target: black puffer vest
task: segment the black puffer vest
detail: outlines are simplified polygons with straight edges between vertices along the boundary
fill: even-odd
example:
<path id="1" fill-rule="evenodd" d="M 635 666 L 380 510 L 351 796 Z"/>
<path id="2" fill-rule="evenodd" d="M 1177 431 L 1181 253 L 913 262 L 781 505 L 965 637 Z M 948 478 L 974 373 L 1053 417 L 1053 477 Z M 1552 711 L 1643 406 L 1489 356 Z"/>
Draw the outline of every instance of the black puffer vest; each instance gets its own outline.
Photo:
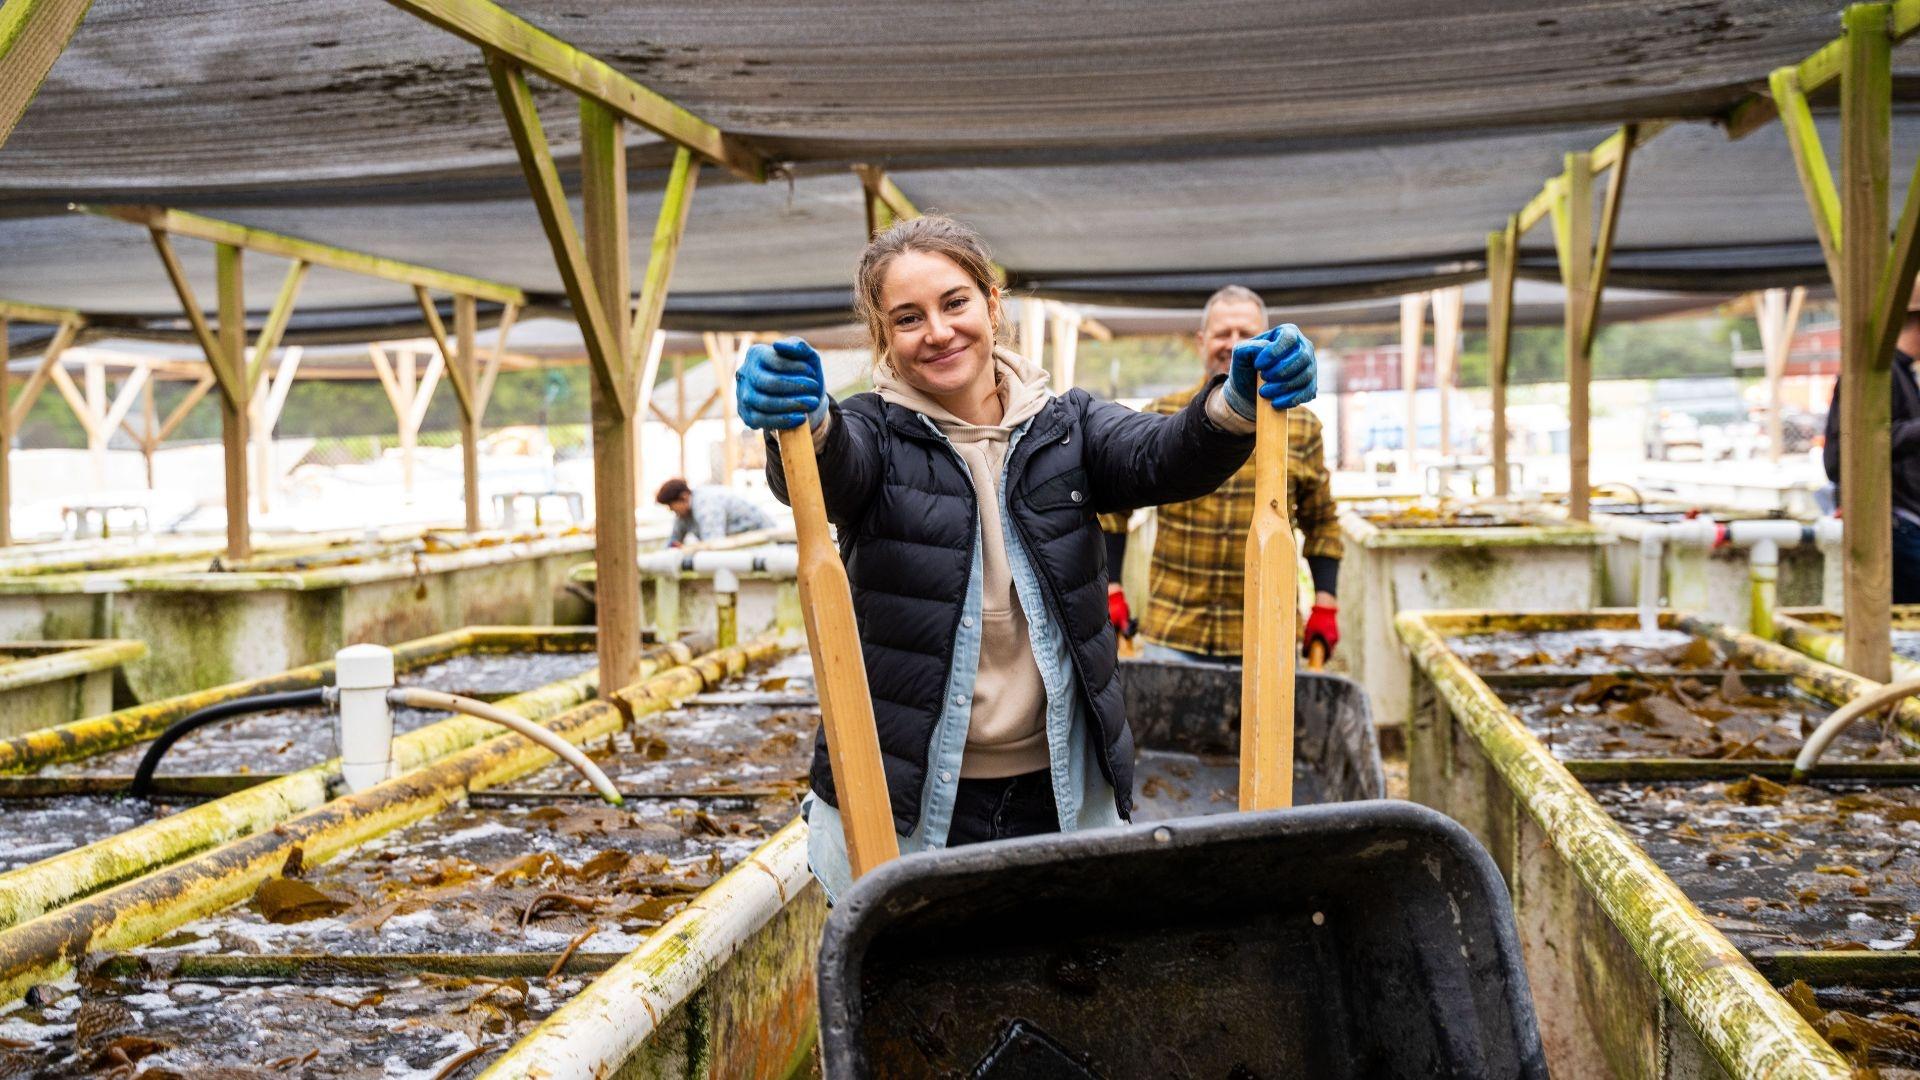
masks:
<path id="1" fill-rule="evenodd" d="M 973 486 L 957 454 L 921 415 L 866 392 L 833 404 L 831 423 L 818 455 L 829 519 L 836 525 L 850 583 L 896 828 L 904 836 L 916 825 L 971 571 L 978 517 Z M 1114 633 L 1108 618 L 1106 548 L 1094 515 L 1198 497 L 1212 491 L 1245 462 L 1254 439 L 1222 431 L 1205 418 L 1203 399 L 1218 377 L 1186 408 L 1170 416 L 1146 414 L 1073 390 L 1045 404 L 1009 455 L 1003 482 L 1011 526 L 1033 563 L 1050 614 L 1067 635 L 1077 690 L 1097 726 L 1105 776 L 1114 788 L 1120 815 L 1131 817 L 1133 742 L 1123 712 Z M 838 807 L 823 732 L 817 735 L 810 780 L 817 795 Z M 788 500 L 776 439 L 767 437 L 768 484 L 778 498 Z"/>

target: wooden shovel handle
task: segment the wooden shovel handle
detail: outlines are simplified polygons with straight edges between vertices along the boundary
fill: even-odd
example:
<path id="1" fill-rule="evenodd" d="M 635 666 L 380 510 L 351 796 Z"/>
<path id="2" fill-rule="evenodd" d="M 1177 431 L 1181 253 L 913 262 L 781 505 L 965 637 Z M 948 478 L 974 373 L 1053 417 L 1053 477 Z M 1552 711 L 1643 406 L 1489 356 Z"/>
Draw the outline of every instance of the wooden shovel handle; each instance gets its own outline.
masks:
<path id="1" fill-rule="evenodd" d="M 900 854 L 845 568 L 829 532 L 812 433 L 804 424 L 779 433 L 778 441 L 798 543 L 798 581 L 806 631 L 851 870 L 855 878 Z"/>
<path id="2" fill-rule="evenodd" d="M 1319 672 L 1324 670 L 1328 659 L 1328 651 L 1324 642 L 1316 638 L 1309 643 L 1306 652 L 1309 671 Z"/>
<path id="3" fill-rule="evenodd" d="M 1247 544 L 1243 631 L 1243 678 L 1240 755 L 1240 809 L 1247 810 L 1282 808 L 1292 805 L 1294 708 L 1297 647 L 1297 551 L 1288 514 L 1287 472 L 1288 460 L 1287 415 L 1261 399 L 1257 402 L 1255 461 L 1255 508 Z"/>

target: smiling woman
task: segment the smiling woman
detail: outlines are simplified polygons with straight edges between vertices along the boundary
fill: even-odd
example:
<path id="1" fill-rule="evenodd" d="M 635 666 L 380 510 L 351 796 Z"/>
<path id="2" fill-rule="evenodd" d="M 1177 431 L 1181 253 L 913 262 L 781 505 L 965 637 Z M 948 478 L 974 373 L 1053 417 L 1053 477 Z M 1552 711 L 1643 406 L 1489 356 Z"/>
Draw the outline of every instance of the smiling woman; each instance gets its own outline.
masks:
<path id="1" fill-rule="evenodd" d="M 924 216 L 876 235 L 860 261 L 855 298 L 878 355 L 875 390 L 836 403 L 825 393 L 819 356 L 799 338 L 752 348 L 738 376 L 742 420 L 769 432 L 810 424 L 829 519 L 837 526 L 852 592 L 894 821 L 902 852 L 1117 823 L 1131 814 L 1133 751 L 1116 674 L 1116 645 L 1107 612 L 1105 545 L 1094 515 L 1206 495 L 1239 468 L 1251 451 L 1256 403 L 1287 409 L 1314 395 L 1313 346 L 1291 325 L 1261 333 L 1234 348 L 1230 365 L 1176 414 L 1142 414 L 1075 389 L 1055 396 L 1043 369 L 995 343 L 1005 317 L 990 255 L 976 232 L 950 219 Z M 851 883 L 837 797 L 824 741 L 816 738 L 809 813 L 811 864 L 831 896 Z M 768 437 L 768 475 L 776 496 L 787 498 L 777 439 Z"/>

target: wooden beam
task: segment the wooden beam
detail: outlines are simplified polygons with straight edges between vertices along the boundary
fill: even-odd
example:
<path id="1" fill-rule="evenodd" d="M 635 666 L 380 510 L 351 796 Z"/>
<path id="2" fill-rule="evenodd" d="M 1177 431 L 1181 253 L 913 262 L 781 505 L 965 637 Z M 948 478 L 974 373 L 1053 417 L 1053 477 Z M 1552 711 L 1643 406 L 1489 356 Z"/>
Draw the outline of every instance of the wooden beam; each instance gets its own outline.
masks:
<path id="1" fill-rule="evenodd" d="M 203 313 L 167 233 L 159 229 L 149 229 L 150 237 L 191 329 L 217 379 L 224 379 L 220 354 L 222 349 Z"/>
<path id="2" fill-rule="evenodd" d="M 29 377 L 18 396 L 8 408 L 10 432 L 17 433 L 53 371 L 58 368 L 62 355 L 72 344 L 80 328 L 77 322 L 62 323 L 43 353 L 41 363 Z"/>
<path id="3" fill-rule="evenodd" d="M 644 86 L 599 59 L 487 0 L 389 0 L 393 5 L 482 47 L 487 53 L 569 89 L 583 98 L 755 183 L 765 180 L 770 165 L 764 157 L 738 138 L 725 133 L 660 94 Z"/>
<path id="4" fill-rule="evenodd" d="M 199 379 L 180 402 L 176 404 L 160 426 L 154 441 L 162 442 L 171 437 L 193 408 L 217 384 L 214 376 L 209 373 Z"/>
<path id="5" fill-rule="evenodd" d="M 1591 357 L 1585 314 L 1590 309 L 1593 269 L 1593 174 L 1586 152 L 1567 154 L 1566 167 L 1552 213 L 1560 273 L 1565 292 L 1564 327 L 1569 403 L 1569 517 L 1580 522 L 1589 520 L 1590 473 L 1589 465 Z"/>
<path id="6" fill-rule="evenodd" d="M 222 439 L 225 471 L 225 494 L 229 556 L 237 562 L 251 555 L 246 449 L 248 444 L 247 427 L 249 401 L 243 384 L 246 333 L 243 272 L 243 250 L 235 245 L 217 244 L 216 251 L 218 354 L 209 356 L 221 388 Z"/>
<path id="7" fill-rule="evenodd" d="M 875 235 L 899 221 L 922 217 L 921 212 L 880 166 L 857 164 L 851 167 L 861 181 L 864 193 L 869 235 Z"/>
<path id="8" fill-rule="evenodd" d="M 444 366 L 449 380 L 454 389 L 458 404 L 463 416 L 472 411 L 472 381 L 457 361 L 456 348 L 450 343 L 445 326 L 431 297 L 426 289 L 416 286 L 414 291 L 431 339 L 444 361 Z"/>
<path id="9" fill-rule="evenodd" d="M 1806 294 L 1805 287 L 1796 287 L 1790 292 L 1785 289 L 1767 289 L 1756 300 L 1756 320 L 1761 335 L 1768 391 L 1768 413 L 1769 459 L 1776 462 L 1781 459 L 1784 439 L 1782 380 Z"/>
<path id="10" fill-rule="evenodd" d="M 489 355 L 484 372 L 480 377 L 476 394 L 476 422 L 483 417 L 489 403 L 494 386 L 503 363 L 507 338 L 517 319 L 519 309 L 517 305 L 509 304 L 503 308 L 500 319 L 496 327 L 496 342 Z"/>
<path id="11" fill-rule="evenodd" d="M 1810 95 L 1830 84 L 1841 80 L 1845 63 L 1846 40 L 1843 36 L 1824 45 L 1792 68 L 1795 79 L 1802 91 Z M 1743 138 L 1778 116 L 1779 99 L 1756 93 L 1741 100 L 1729 110 L 1723 123 L 1731 139 Z M 1920 0 L 1898 0 L 1890 5 L 1876 5 L 1887 10 L 1884 16 L 1877 13 L 1870 17 L 1882 19 L 1893 43 L 1904 41 L 1920 30 Z"/>
<path id="12" fill-rule="evenodd" d="M 630 250 L 624 122 L 618 114 L 593 98 L 581 99 L 581 188 L 586 241 L 578 274 L 584 291 L 575 313 L 599 317 L 606 329 L 605 356 L 596 360 L 590 403 L 596 511 L 596 617 L 602 685 L 624 686 L 636 678 L 640 643 L 641 605 L 637 557 L 637 487 L 640 476 L 635 413 L 629 301 Z M 556 258 L 565 261 L 556 242 Z"/>
<path id="13" fill-rule="evenodd" d="M 1404 448 L 1410 477 L 1414 469 L 1418 440 L 1418 422 L 1417 397 L 1426 308 L 1426 294 L 1419 293 L 1402 296 L 1400 314 L 1402 370 L 1401 376 L 1402 388 L 1405 394 Z"/>
<path id="14" fill-rule="evenodd" d="M 62 365 L 56 363 L 49 371 L 50 380 L 66 403 L 74 416 L 81 424 L 90 444 L 98 440 L 99 420 L 86 396 L 75 383 Z"/>
<path id="15" fill-rule="evenodd" d="M 495 89 L 573 312 L 580 327 L 598 387 L 621 415 L 631 415 L 630 367 L 623 346 L 627 315 L 625 290 L 618 290 L 619 308 L 610 312 L 573 224 L 572 213 L 523 72 L 510 61 L 489 52 L 488 63 Z M 583 131 L 582 140 L 609 141 L 608 126 L 619 124 L 604 107 L 595 109 L 594 131 Z M 619 167 L 621 220 L 624 224 L 625 166 L 623 155 Z M 594 213 L 600 217 L 613 208 L 607 205 Z M 624 155 L 624 145 L 616 140 L 613 146 Z M 637 651 L 631 658 L 637 672 Z M 583 116 L 590 102 L 583 102 Z"/>
<path id="16" fill-rule="evenodd" d="M 0 145 L 4 144 L 39 89 L 49 71 L 80 26 L 91 5 L 91 0 L 11 0 L 0 7 Z"/>
<path id="17" fill-rule="evenodd" d="M 1876 355 L 1890 355 L 1895 348 L 1915 279 L 1916 271 L 1920 271 L 1920 161 L 1916 161 L 1914 171 L 1909 180 L 1901 215 L 1894 229 L 1892 249 L 1876 291 L 1873 309 L 1875 313 L 1874 347 Z"/>
<path id="18" fill-rule="evenodd" d="M 1646 121 L 1624 126 L 1586 153 L 1590 180 L 1616 164 L 1624 156 L 1648 142 L 1671 125 L 1671 121 Z M 1541 221 L 1549 217 L 1557 197 L 1557 186 L 1565 182 L 1563 174 L 1548 180 L 1518 215 L 1519 231 L 1523 235 Z"/>
<path id="19" fill-rule="evenodd" d="M 250 400 L 258 386 L 268 357 L 278 348 L 290 321 L 295 301 L 309 269 L 309 263 L 296 259 L 290 266 L 279 293 L 255 341 L 251 359 L 245 366 L 247 393 Z"/>
<path id="20" fill-rule="evenodd" d="M 660 328 L 670 281 L 676 262 L 698 176 L 699 165 L 684 148 L 677 152 L 656 220 L 647 265 L 627 347 L 643 342 L 651 343 L 654 332 Z"/>
<path id="21" fill-rule="evenodd" d="M 477 374 L 477 303 L 474 297 L 461 295 L 454 298 L 455 335 L 453 352 L 448 356 L 448 371 L 454 374 L 454 385 L 460 399 L 463 498 L 465 525 L 467 532 L 478 532 L 482 528 L 480 499 L 478 446 L 486 400 L 481 394 Z"/>
<path id="22" fill-rule="evenodd" d="M 1044 359 L 1047 324 L 1045 302 L 1039 299 L 1029 297 L 1021 301 L 1020 341 L 1022 354 L 1036 366 L 1045 367 Z"/>
<path id="23" fill-rule="evenodd" d="M 422 286 L 438 291 L 471 294 L 494 302 L 526 304 L 526 293 L 517 287 L 254 228 L 183 211 L 149 205 L 100 206 L 78 204 L 73 209 L 93 215 L 143 225 L 152 230 L 234 247 L 261 254 L 307 262 L 313 265 L 402 284 Z"/>
<path id="24" fill-rule="evenodd" d="M 1841 231 L 1839 199 L 1827 157 L 1795 69 L 1788 67 L 1773 71 L 1770 80 L 1794 162 L 1809 208 L 1831 280 L 1837 282 L 1840 276 L 1839 249 Z"/>
<path id="25" fill-rule="evenodd" d="M 1890 472 L 1891 354 L 1877 350 L 1881 313 L 1874 311 L 1889 256 L 1887 215 L 1891 135 L 1891 41 L 1886 4 L 1858 4 L 1845 9 L 1841 87 L 1840 292 L 1842 327 L 1841 422 L 1841 496 L 1847 554 L 1844 570 L 1844 664 L 1856 673 L 1882 683 L 1891 680 L 1890 599 L 1892 590 Z"/>
<path id="26" fill-rule="evenodd" d="M 127 378 L 117 390 L 110 406 L 105 413 L 101 424 L 103 440 L 111 437 L 112 431 L 120 426 L 136 402 L 144 387 L 148 384 L 152 368 L 140 366 L 131 369 Z"/>
<path id="27" fill-rule="evenodd" d="M 432 398 L 447 368 L 445 357 L 437 351 L 430 357 L 427 367 L 412 396 L 408 413 L 403 419 L 410 432 L 416 435 L 423 425 L 426 413 L 431 405 Z"/>
<path id="28" fill-rule="evenodd" d="M 379 343 L 369 343 L 370 357 L 375 373 L 398 417 L 409 405 L 403 397 L 392 363 Z"/>
<path id="29" fill-rule="evenodd" d="M 0 299 L 0 319 L 39 324 L 56 325 L 66 322 L 84 323 L 85 318 L 82 313 L 74 309 L 25 303 Z"/>
<path id="30" fill-rule="evenodd" d="M 1621 205 L 1633 150 L 1637 144 L 1629 135 L 1623 141 L 1610 173 L 1602 206 L 1589 279 L 1589 290 L 1582 318 L 1584 334 L 1583 350 L 1590 354 L 1596 332 L 1616 234 Z M 1623 133 L 1631 133 L 1636 125 L 1628 124 L 1623 129 Z"/>
<path id="31" fill-rule="evenodd" d="M 1519 231 L 1517 217 L 1510 219 L 1505 229 L 1489 234 L 1487 253 L 1489 281 L 1489 299 L 1486 313 L 1489 355 L 1489 376 L 1491 392 L 1493 493 L 1497 498 L 1511 495 L 1508 471 L 1507 380 L 1511 346 L 1514 285 Z"/>

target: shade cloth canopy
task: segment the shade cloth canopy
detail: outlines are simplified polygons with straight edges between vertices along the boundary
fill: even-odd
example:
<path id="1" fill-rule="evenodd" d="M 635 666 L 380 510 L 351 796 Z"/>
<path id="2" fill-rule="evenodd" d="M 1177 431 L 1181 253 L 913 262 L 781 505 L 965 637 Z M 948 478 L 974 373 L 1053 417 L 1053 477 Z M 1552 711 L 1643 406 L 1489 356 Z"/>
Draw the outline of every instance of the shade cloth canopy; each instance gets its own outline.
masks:
<path id="1" fill-rule="evenodd" d="M 851 162 L 883 163 L 919 207 L 957 214 L 983 231 L 1018 288 L 1073 301 L 1194 307 L 1219 285 L 1238 281 L 1290 306 L 1381 296 L 1481 277 L 1485 239 L 1562 167 L 1564 153 L 1591 147 L 1622 120 L 1682 118 L 1634 157 L 1610 279 L 1615 286 L 1716 291 L 1824 281 L 1824 268 L 1783 135 L 1776 124 L 1735 142 L 1711 124 L 1780 65 L 1800 60 L 1839 33 L 1836 6 L 1804 0 L 1702 0 L 1657 6 L 1590 0 L 1450 4 L 1113 0 L 1063 6 L 998 0 L 960 7 L 919 3 L 593 3 L 540 0 L 507 5 L 786 164 L 788 175 L 758 186 L 705 170 L 675 270 L 666 325 L 690 329 L 819 325 L 845 321 L 865 217 Z M 66 212 L 68 201 L 152 202 L 519 286 L 557 310 L 560 285 L 477 48 L 386 4 L 366 0 L 98 0 L 0 157 L 0 297 L 120 316 L 127 332 L 183 334 L 175 299 L 141 228 Z M 407 287 L 316 268 L 305 285 L 290 341 L 408 331 L 418 320 Z M 641 238 L 657 207 L 667 147 L 630 125 L 631 212 Z M 570 95 L 534 82 L 562 169 L 577 155 L 577 112 Z M 250 255 L 246 295 L 257 314 L 275 295 L 284 262 Z M 202 302 L 214 295 L 207 244 L 177 241 Z M 1556 276 L 1544 227 L 1527 236 L 1522 274 Z M 1896 147 L 1920 145 L 1920 116 L 1896 119 Z"/>

